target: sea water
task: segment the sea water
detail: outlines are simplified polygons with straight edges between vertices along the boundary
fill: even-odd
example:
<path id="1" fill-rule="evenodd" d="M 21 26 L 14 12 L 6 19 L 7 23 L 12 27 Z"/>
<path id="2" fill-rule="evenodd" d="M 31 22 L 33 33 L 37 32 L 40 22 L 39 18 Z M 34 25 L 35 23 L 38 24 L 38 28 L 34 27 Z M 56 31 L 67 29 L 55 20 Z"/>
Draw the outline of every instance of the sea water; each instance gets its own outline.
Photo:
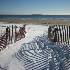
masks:
<path id="1" fill-rule="evenodd" d="M 0 15 L 0 18 L 14 18 L 27 19 L 50 19 L 50 18 L 54 19 L 58 18 L 56 19 L 70 19 L 70 15 Z"/>

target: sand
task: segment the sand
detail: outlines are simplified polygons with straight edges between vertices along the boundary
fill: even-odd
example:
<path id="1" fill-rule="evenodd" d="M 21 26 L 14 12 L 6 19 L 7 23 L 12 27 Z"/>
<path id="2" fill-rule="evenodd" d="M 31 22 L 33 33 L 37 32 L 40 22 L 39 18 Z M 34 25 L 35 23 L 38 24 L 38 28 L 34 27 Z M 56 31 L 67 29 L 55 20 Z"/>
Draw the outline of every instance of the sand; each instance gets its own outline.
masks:
<path id="1" fill-rule="evenodd" d="M 15 23 L 20 23 L 31 24 L 29 23 L 33 24 L 46 25 L 70 25 L 70 20 L 68 19 L 24 19 L 14 18 L 10 18 L 4 19 L 0 18 L 0 22 L 4 22 Z"/>

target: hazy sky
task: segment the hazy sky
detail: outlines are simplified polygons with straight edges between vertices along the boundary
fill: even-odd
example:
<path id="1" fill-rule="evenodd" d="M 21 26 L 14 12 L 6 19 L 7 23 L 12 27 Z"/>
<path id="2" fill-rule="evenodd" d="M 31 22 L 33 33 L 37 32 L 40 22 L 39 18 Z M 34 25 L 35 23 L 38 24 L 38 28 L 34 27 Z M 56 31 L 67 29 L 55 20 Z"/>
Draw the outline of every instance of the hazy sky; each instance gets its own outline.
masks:
<path id="1" fill-rule="evenodd" d="M 70 15 L 70 0 L 0 0 L 0 14 L 16 14 L 20 15 L 29 14 L 53 14 L 51 15 L 55 14 L 60 15 L 58 14 L 62 15 L 60 14 L 64 15 L 62 14 L 66 15 Z"/>

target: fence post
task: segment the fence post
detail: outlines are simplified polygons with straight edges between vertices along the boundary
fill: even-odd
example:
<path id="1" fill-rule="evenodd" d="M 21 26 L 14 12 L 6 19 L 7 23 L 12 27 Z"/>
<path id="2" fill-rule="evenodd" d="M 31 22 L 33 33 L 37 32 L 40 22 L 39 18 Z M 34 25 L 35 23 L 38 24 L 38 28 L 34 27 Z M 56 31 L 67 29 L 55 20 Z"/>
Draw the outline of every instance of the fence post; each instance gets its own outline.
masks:
<path id="1" fill-rule="evenodd" d="M 59 32 L 58 34 L 58 43 L 59 41 Z"/>
<path id="2" fill-rule="evenodd" d="M 63 43 L 64 41 L 64 30 L 63 32 Z"/>
<path id="3" fill-rule="evenodd" d="M 66 28 L 65 30 L 65 42 L 66 40 Z"/>
<path id="4" fill-rule="evenodd" d="M 7 44 L 7 37 L 8 31 L 8 27 L 7 25 L 6 32 L 6 46 Z"/>
<path id="5" fill-rule="evenodd" d="M 10 28 L 8 28 L 9 30 L 9 42 L 10 40 Z"/>
<path id="6" fill-rule="evenodd" d="M 62 35 L 61 30 L 60 28 L 60 34 L 61 42 L 62 44 Z"/>
<path id="7" fill-rule="evenodd" d="M 48 31 L 48 38 L 51 38 L 51 34 L 50 36 L 52 30 L 51 27 L 52 26 L 49 26 Z"/>
<path id="8" fill-rule="evenodd" d="M 70 38 L 70 25 L 69 27 L 69 40 Z M 70 41 L 69 42 L 70 44 Z"/>
<path id="9" fill-rule="evenodd" d="M 57 29 L 56 31 L 57 37 L 57 42 L 59 42 L 59 36 L 58 31 L 58 27 L 56 25 Z"/>
<path id="10" fill-rule="evenodd" d="M 13 24 L 12 26 L 12 38 L 13 36 Z"/>
<path id="11" fill-rule="evenodd" d="M 16 34 L 16 24 L 15 27 L 15 43 L 17 39 Z"/>
<path id="12" fill-rule="evenodd" d="M 59 26 L 59 31 L 60 29 L 60 24 Z"/>
<path id="13" fill-rule="evenodd" d="M 68 39 L 68 25 L 67 27 L 67 41 Z"/>
<path id="14" fill-rule="evenodd" d="M 60 36 L 60 24 L 59 27 L 59 42 L 61 37 Z"/>
<path id="15" fill-rule="evenodd" d="M 64 43 L 65 41 L 65 24 L 64 26 Z"/>
<path id="16" fill-rule="evenodd" d="M 69 27 L 69 40 L 70 38 L 70 25 Z"/>
<path id="17" fill-rule="evenodd" d="M 12 43 L 12 35 L 11 37 L 11 45 Z"/>
<path id="18" fill-rule="evenodd" d="M 54 42 L 57 42 L 58 40 L 58 36 L 57 38 L 58 32 L 58 28 L 55 28 L 54 31 Z"/>
<path id="19" fill-rule="evenodd" d="M 63 24 L 62 26 L 62 31 L 63 29 Z"/>

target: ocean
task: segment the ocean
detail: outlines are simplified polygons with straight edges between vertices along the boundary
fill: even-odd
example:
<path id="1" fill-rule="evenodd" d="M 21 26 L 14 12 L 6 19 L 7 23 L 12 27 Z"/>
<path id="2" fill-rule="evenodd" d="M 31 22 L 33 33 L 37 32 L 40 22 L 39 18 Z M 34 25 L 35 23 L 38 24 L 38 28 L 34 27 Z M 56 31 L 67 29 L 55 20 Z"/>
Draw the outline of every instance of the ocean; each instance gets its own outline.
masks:
<path id="1" fill-rule="evenodd" d="M 60 19 L 70 19 L 70 15 L 0 15 L 0 18 L 14 18 L 27 19 L 51 19 L 49 18 L 57 19 L 55 18 Z"/>

